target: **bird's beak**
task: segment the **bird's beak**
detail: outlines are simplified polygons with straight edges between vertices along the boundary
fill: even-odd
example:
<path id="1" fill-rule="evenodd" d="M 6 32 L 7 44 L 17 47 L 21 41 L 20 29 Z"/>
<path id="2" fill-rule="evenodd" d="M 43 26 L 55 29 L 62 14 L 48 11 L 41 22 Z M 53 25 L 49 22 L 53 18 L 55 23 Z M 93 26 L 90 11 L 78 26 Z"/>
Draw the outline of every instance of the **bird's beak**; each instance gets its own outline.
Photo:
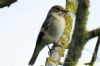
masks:
<path id="1" fill-rule="evenodd" d="M 65 13 L 69 11 L 65 10 L 63 10 L 64 13 L 65 11 Z"/>

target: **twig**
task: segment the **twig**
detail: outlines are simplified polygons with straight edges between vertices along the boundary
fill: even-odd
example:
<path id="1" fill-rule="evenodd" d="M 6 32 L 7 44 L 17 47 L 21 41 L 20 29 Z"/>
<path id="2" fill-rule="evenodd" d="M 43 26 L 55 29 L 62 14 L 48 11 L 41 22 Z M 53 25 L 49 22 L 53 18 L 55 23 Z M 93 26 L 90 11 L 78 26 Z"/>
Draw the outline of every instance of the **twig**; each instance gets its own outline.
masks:
<path id="1" fill-rule="evenodd" d="M 99 35 L 100 33 L 100 28 L 93 30 L 89 32 L 88 31 L 89 38 L 87 39 L 90 39 Z"/>
<path id="2" fill-rule="evenodd" d="M 88 65 L 93 66 L 94 63 L 97 57 L 97 53 L 99 48 L 100 40 L 100 34 L 99 34 L 98 38 L 95 49 L 90 63 L 85 63 L 85 65 Z"/>

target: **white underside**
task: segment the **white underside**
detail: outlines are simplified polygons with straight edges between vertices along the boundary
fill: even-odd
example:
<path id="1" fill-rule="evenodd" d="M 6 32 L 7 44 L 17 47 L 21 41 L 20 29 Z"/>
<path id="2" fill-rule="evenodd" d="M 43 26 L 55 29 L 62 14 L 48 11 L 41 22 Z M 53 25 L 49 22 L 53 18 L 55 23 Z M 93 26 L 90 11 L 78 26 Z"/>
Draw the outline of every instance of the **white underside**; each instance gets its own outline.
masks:
<path id="1" fill-rule="evenodd" d="M 63 16 L 54 15 L 51 19 L 52 22 L 50 22 L 47 32 L 45 39 L 49 41 L 50 43 L 55 42 L 60 38 L 64 31 L 65 27 L 65 20 Z"/>

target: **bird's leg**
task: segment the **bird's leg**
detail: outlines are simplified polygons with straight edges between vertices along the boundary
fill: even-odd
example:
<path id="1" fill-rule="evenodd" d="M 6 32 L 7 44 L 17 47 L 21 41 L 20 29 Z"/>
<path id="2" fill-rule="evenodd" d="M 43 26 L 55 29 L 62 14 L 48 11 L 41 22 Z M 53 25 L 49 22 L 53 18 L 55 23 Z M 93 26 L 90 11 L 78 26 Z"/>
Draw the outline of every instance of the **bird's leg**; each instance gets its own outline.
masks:
<path id="1" fill-rule="evenodd" d="M 51 51 L 51 49 L 47 43 L 47 46 L 49 50 L 48 54 L 50 55 Z"/>
<path id="2" fill-rule="evenodd" d="M 48 44 L 47 45 L 47 46 L 50 52 L 50 48 Z"/>

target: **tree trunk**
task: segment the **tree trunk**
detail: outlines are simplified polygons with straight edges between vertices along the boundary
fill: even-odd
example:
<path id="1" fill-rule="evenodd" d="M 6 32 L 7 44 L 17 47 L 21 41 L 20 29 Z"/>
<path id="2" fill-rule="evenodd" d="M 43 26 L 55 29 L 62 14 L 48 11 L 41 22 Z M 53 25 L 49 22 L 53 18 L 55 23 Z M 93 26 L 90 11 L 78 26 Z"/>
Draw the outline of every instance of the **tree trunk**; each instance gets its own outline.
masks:
<path id="1" fill-rule="evenodd" d="M 75 66 L 82 53 L 83 48 L 87 41 L 92 38 L 98 36 L 100 32 L 100 28 L 97 29 L 89 32 L 89 31 L 86 30 L 87 17 L 89 13 L 88 10 L 89 4 L 89 0 L 78 0 L 78 10 L 76 14 L 76 18 L 75 27 L 71 42 L 69 45 L 69 49 L 68 47 L 69 50 L 65 60 L 63 66 Z"/>

